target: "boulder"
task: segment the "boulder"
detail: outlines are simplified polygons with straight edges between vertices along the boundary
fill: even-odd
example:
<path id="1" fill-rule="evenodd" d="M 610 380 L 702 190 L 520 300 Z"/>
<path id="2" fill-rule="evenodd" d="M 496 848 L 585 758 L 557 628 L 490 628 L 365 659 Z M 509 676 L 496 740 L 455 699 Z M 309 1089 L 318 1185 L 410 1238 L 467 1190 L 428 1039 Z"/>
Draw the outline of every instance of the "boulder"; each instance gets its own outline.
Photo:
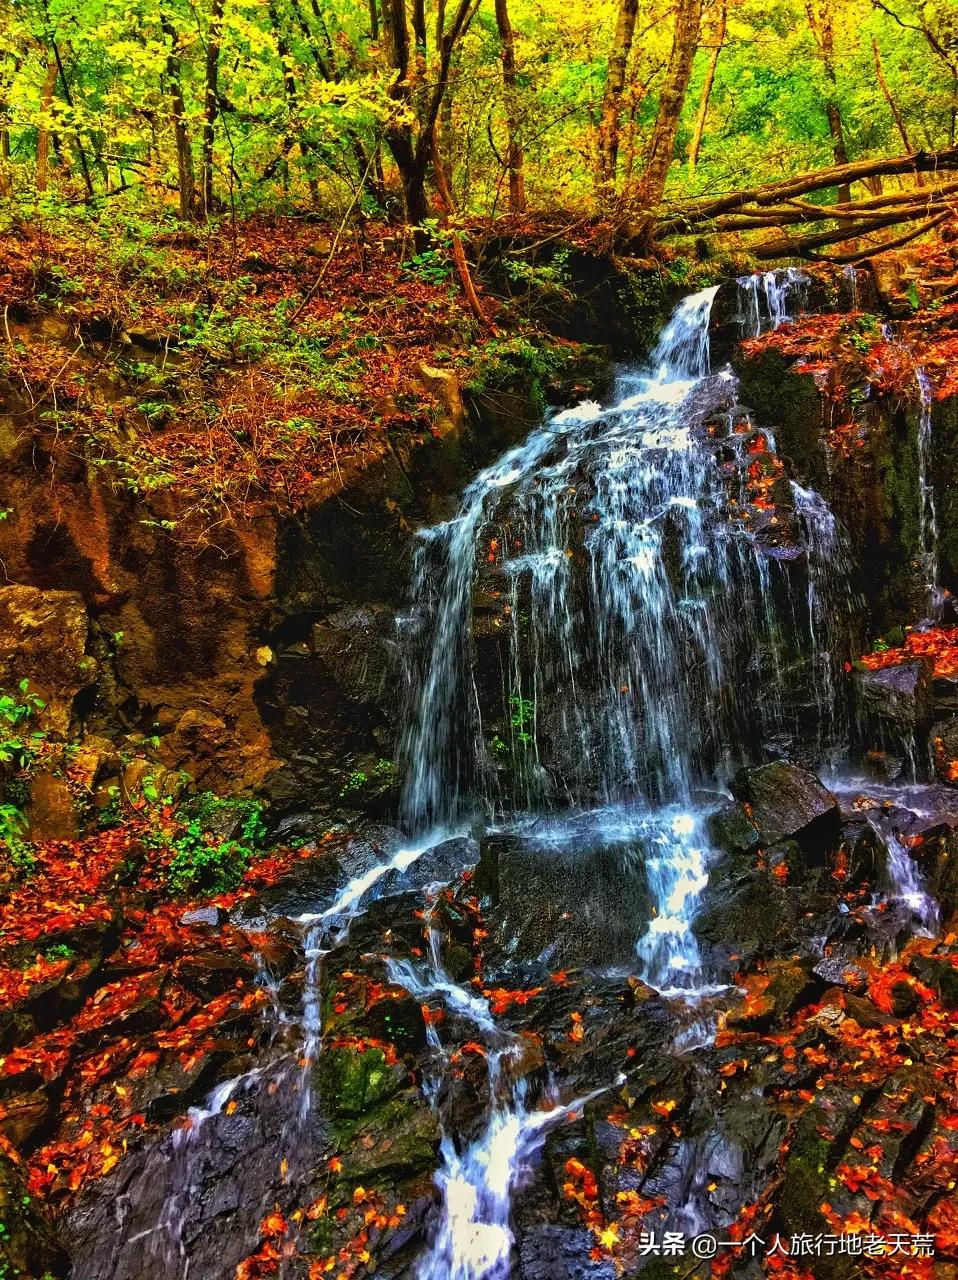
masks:
<path id="1" fill-rule="evenodd" d="M 574 967 L 603 967 L 634 962 L 636 941 L 644 934 L 653 913 L 646 873 L 646 851 L 638 841 L 603 842 L 593 833 L 583 832 L 582 838 L 553 843 L 545 832 L 543 838 L 502 835 L 485 840 L 477 878 L 481 888 L 493 899 L 493 943 L 514 960 L 540 963 L 551 969 Z"/>
<path id="2" fill-rule="evenodd" d="M 929 694 L 926 665 L 916 660 L 875 671 L 868 670 L 857 673 L 857 685 L 862 711 L 867 721 L 882 739 L 906 743 L 913 741 L 922 724 L 927 719 Z"/>
<path id="3" fill-rule="evenodd" d="M 732 786 L 734 795 L 742 804 L 766 847 L 784 840 L 796 840 L 808 860 L 821 861 L 825 853 L 836 846 L 840 835 L 840 815 L 837 799 L 814 775 L 784 760 L 780 760 L 739 774 Z"/>
<path id="4" fill-rule="evenodd" d="M 66 778 L 53 772 L 45 771 L 30 777 L 29 794 L 25 812 L 28 824 L 27 836 L 31 841 L 68 840 L 75 838 L 78 833 L 77 817 L 74 807 L 74 797 Z"/>
<path id="5" fill-rule="evenodd" d="M 23 680 L 29 680 L 29 692 L 46 702 L 35 718 L 39 727 L 56 736 L 67 736 L 76 695 L 93 682 L 97 668 L 95 660 L 86 654 L 88 619 L 82 596 L 73 591 L 44 591 L 28 586 L 16 585 L 0 588 L 0 689 L 13 694 Z"/>

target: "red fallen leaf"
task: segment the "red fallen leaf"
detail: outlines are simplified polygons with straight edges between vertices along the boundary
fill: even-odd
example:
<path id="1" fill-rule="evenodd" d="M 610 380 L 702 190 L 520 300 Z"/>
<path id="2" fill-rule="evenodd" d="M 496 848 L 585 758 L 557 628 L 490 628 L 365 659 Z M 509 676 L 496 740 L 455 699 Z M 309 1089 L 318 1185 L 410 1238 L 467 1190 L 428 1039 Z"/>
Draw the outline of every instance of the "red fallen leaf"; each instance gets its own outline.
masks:
<path id="1" fill-rule="evenodd" d="M 516 1004 L 522 1007 L 545 990 L 541 985 L 527 990 L 511 990 L 503 988 L 482 989 L 482 993 L 489 1002 L 491 1012 L 495 1015 L 499 1015 L 507 1011 L 511 1005 Z"/>

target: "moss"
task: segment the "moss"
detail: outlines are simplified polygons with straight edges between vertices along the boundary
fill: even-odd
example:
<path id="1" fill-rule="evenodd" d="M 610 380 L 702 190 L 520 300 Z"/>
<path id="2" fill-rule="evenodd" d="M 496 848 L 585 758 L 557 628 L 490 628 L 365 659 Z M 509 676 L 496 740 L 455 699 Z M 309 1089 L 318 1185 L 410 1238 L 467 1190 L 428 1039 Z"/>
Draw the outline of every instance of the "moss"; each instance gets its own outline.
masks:
<path id="1" fill-rule="evenodd" d="M 387 1065 L 384 1054 L 379 1048 L 371 1048 L 361 1051 L 349 1046 L 328 1049 L 320 1057 L 317 1069 L 325 1104 L 334 1121 L 360 1116 L 378 1106 L 397 1091 L 398 1083 L 394 1071 Z"/>
<path id="2" fill-rule="evenodd" d="M 831 1199 L 831 1185 L 828 1171 L 830 1155 L 834 1138 L 829 1136 L 835 1119 L 815 1105 L 804 1114 L 797 1127 L 785 1165 L 780 1207 L 784 1233 L 790 1236 L 801 1233 L 820 1234 L 833 1230 L 819 1207 Z M 822 1257 L 815 1259 L 815 1275 L 827 1280 L 848 1280 L 856 1273 L 854 1260 L 842 1256 Z"/>

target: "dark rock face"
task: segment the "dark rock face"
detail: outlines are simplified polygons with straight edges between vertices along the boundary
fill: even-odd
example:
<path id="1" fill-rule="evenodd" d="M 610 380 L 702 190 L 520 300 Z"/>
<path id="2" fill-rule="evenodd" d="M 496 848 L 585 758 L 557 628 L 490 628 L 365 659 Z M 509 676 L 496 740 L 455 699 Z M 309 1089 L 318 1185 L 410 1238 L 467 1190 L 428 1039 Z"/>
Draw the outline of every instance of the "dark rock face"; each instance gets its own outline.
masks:
<path id="1" fill-rule="evenodd" d="M 777 761 L 740 774 L 733 783 L 733 792 L 746 809 L 747 816 L 757 831 L 762 844 L 769 846 L 784 840 L 795 840 L 809 858 L 820 860 L 829 847 L 837 842 L 839 831 L 839 810 L 837 800 L 814 775 L 785 761 Z"/>
<path id="2" fill-rule="evenodd" d="M 279 1165 L 284 1158 L 290 1163 L 292 1181 L 317 1164 L 328 1147 L 328 1134 L 321 1118 L 313 1113 L 306 1124 L 298 1124 L 297 1071 L 292 1063 L 273 1077 L 279 1084 L 271 1094 L 268 1077 L 252 1082 L 249 1091 L 238 1090 L 236 1111 L 192 1120 L 192 1127 L 174 1129 L 160 1142 L 130 1156 L 81 1198 L 62 1227 L 73 1263 L 72 1280 L 137 1280 L 181 1268 L 186 1257 L 192 1272 L 218 1280 L 231 1276 L 237 1264 L 255 1248 L 260 1220 L 283 1194 Z"/>
<path id="3" fill-rule="evenodd" d="M 514 959 L 560 969 L 568 964 L 602 967 L 633 962 L 636 939 L 644 933 L 652 912 L 644 864 L 645 852 L 638 843 L 622 842 L 603 844 L 586 830 L 581 838 L 551 845 L 547 834 L 537 837 L 496 836 L 485 839 L 477 878 L 492 900 L 496 944 Z"/>
<path id="4" fill-rule="evenodd" d="M 908 662 L 880 670 L 859 672 L 857 678 L 862 708 L 866 716 L 875 726 L 878 733 L 897 745 L 909 741 L 913 744 L 929 712 L 929 688 L 925 664 L 918 662 Z"/>

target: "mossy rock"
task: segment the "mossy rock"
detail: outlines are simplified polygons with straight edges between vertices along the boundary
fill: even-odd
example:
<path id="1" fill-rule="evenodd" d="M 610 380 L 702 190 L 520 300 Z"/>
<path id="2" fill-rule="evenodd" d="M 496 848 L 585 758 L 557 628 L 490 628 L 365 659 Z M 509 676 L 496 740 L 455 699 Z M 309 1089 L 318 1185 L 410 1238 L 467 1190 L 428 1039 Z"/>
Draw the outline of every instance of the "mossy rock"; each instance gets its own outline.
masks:
<path id="1" fill-rule="evenodd" d="M 26 1190 L 18 1169 L 11 1159 L 0 1153 L 0 1280 L 45 1280 L 49 1277 L 58 1279 L 69 1274 L 69 1259 L 53 1231 Z"/>
<path id="2" fill-rule="evenodd" d="M 351 1203 L 353 1189 L 359 1185 L 382 1194 L 402 1185 L 410 1179 L 435 1170 L 441 1133 L 437 1116 L 415 1090 L 407 1090 L 402 1095 L 391 1098 L 350 1131 L 340 1153 L 341 1167 L 329 1190 L 329 1201 L 333 1207 Z"/>
<path id="3" fill-rule="evenodd" d="M 327 1112 L 336 1119 L 359 1117 L 378 1107 L 402 1087 L 404 1074 L 401 1068 L 387 1064 L 384 1052 L 376 1047 L 361 1051 L 348 1046 L 330 1048 L 321 1054 L 316 1067 L 321 1092 Z"/>

